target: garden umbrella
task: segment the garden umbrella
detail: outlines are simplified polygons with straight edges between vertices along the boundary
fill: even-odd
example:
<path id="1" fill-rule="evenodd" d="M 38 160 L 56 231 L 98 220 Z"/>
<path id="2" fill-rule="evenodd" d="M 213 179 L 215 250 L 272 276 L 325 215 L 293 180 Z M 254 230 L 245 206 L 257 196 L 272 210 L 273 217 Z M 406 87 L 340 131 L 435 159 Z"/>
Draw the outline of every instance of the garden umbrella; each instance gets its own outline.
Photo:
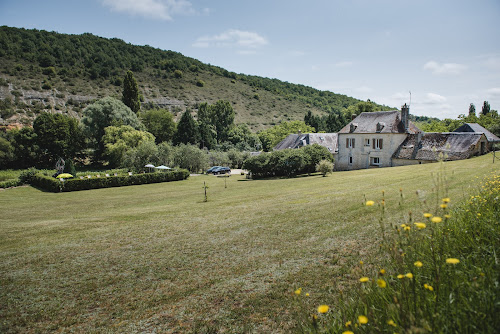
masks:
<path id="1" fill-rule="evenodd" d="M 171 169 L 172 168 L 163 165 L 155 167 L 156 169 L 165 170 Z"/>
<path id="2" fill-rule="evenodd" d="M 155 168 L 155 166 L 151 164 L 147 164 L 143 167 L 149 168 L 151 172 L 151 168 Z"/>
<path id="3" fill-rule="evenodd" d="M 71 174 L 67 173 L 63 173 L 58 175 L 57 174 L 56 178 L 71 178 L 74 176 Z"/>

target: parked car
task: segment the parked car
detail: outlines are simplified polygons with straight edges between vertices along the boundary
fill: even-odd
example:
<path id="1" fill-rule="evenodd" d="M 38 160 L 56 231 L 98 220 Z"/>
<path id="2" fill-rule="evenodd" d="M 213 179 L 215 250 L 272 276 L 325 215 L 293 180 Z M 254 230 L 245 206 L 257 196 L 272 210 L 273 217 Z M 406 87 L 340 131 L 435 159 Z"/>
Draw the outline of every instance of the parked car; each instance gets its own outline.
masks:
<path id="1" fill-rule="evenodd" d="M 222 168 L 221 166 L 214 166 L 210 168 L 205 172 L 208 174 L 213 173 L 213 172 L 215 169 Z"/>
<path id="2" fill-rule="evenodd" d="M 220 167 L 215 169 L 211 172 L 215 175 L 225 174 L 229 174 L 231 173 L 231 169 L 228 167 Z"/>

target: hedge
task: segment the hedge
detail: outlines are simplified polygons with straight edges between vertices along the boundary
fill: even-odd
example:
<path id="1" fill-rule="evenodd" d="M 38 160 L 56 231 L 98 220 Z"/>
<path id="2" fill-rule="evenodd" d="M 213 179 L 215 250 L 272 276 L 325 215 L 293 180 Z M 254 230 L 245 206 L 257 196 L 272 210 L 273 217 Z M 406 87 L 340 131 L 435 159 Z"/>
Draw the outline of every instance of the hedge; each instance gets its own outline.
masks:
<path id="1" fill-rule="evenodd" d="M 155 183 L 174 181 L 187 179 L 189 176 L 189 171 L 182 169 L 177 169 L 172 171 L 153 173 L 138 174 L 122 176 L 113 176 L 97 178 L 98 177 L 79 179 L 68 179 L 64 181 L 61 181 L 52 177 L 41 174 L 36 174 L 31 181 L 30 185 L 52 192 L 66 192 L 104 188 Z"/>

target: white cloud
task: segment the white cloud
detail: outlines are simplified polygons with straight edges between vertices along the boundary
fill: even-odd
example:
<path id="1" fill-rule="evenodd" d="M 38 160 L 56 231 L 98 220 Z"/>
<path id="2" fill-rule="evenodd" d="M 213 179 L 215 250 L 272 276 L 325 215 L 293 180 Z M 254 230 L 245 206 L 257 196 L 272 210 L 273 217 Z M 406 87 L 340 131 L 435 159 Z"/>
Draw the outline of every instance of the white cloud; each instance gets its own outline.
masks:
<path id="1" fill-rule="evenodd" d="M 425 64 L 424 63 L 423 69 L 425 70 L 429 70 L 434 74 L 459 74 L 463 72 L 467 67 L 464 65 L 456 63 L 441 63 L 441 64 L 435 61 L 430 61 Z"/>
<path id="2" fill-rule="evenodd" d="M 488 89 L 487 92 L 488 96 L 491 97 L 500 97 L 500 87 L 496 87 L 494 88 Z"/>
<path id="3" fill-rule="evenodd" d="M 244 31 L 239 30 L 235 29 L 230 29 L 218 35 L 208 36 L 203 36 L 197 39 L 192 45 L 194 47 L 206 48 L 209 47 L 237 47 L 249 49 L 255 49 L 263 46 L 268 44 L 267 39 L 254 32 Z"/>
<path id="4" fill-rule="evenodd" d="M 442 104 L 447 101 L 446 97 L 443 96 L 438 94 L 432 93 L 428 93 L 424 96 L 426 97 L 420 102 L 423 104 L 430 104 L 434 105 L 438 104 Z"/>
<path id="5" fill-rule="evenodd" d="M 102 0 L 103 5 L 109 7 L 114 11 L 128 13 L 132 15 L 137 15 L 155 19 L 166 20 L 172 20 L 172 16 L 177 14 L 190 15 L 196 14 L 190 1 L 184 0 Z"/>
<path id="6" fill-rule="evenodd" d="M 335 63 L 335 67 L 349 67 L 353 65 L 353 62 L 351 61 L 341 61 L 343 62 L 339 62 Z"/>

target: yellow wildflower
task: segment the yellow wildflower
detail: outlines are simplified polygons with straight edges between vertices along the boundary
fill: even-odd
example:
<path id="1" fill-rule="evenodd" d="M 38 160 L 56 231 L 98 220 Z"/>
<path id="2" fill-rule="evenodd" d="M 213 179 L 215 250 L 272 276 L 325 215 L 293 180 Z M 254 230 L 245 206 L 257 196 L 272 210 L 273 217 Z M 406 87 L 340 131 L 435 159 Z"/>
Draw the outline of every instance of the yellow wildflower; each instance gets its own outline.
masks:
<path id="1" fill-rule="evenodd" d="M 300 295 L 302 290 L 302 288 L 297 288 L 299 289 L 295 290 L 295 294 L 298 295 Z"/>
<path id="2" fill-rule="evenodd" d="M 421 261 L 418 261 L 414 262 L 414 264 L 415 266 L 420 268 L 421 266 L 422 268 L 423 264 Z"/>
<path id="3" fill-rule="evenodd" d="M 412 279 L 413 278 L 413 274 L 411 273 L 407 273 L 405 276 L 410 279 Z"/>
<path id="4" fill-rule="evenodd" d="M 432 215 L 431 213 L 425 213 L 423 214 L 425 218 L 429 218 L 433 216 Z"/>
<path id="5" fill-rule="evenodd" d="M 311 295 L 308 293 L 307 292 L 305 296 L 308 297 Z"/>
<path id="6" fill-rule="evenodd" d="M 396 323 L 392 320 L 388 320 L 390 321 L 387 321 L 387 324 L 394 327 L 397 327 Z"/>
<path id="7" fill-rule="evenodd" d="M 385 288 L 387 284 L 386 283 L 383 279 L 378 279 L 377 281 L 377 285 L 381 288 Z"/>
<path id="8" fill-rule="evenodd" d="M 384 275 L 386 273 L 385 269 L 381 269 L 379 272 L 380 275 Z"/>
<path id="9" fill-rule="evenodd" d="M 374 201 L 370 200 L 366 202 L 366 206 L 372 206 L 376 203 Z"/>
<path id="10" fill-rule="evenodd" d="M 401 274 L 400 274 L 396 276 L 398 277 L 396 278 L 401 279 L 405 277 L 405 276 Z"/>
<path id="11" fill-rule="evenodd" d="M 354 334 L 354 332 L 348 330 L 343 332 L 341 333 L 343 334 Z"/>
<path id="12" fill-rule="evenodd" d="M 329 306 L 327 305 L 320 305 L 317 309 L 318 313 L 324 314 L 324 313 L 328 312 L 329 308 Z"/>
<path id="13" fill-rule="evenodd" d="M 401 224 L 400 227 L 404 228 L 408 225 L 405 224 Z"/>
<path id="14" fill-rule="evenodd" d="M 407 231 L 411 230 L 411 227 L 410 226 L 406 226 L 405 225 L 404 230 Z"/>
<path id="15" fill-rule="evenodd" d="M 421 222 L 415 222 L 414 224 L 418 229 L 422 229 L 426 228 L 426 224 Z"/>
<path id="16" fill-rule="evenodd" d="M 477 216 L 480 217 L 481 215 L 481 213 L 477 213 Z"/>
<path id="17" fill-rule="evenodd" d="M 369 280 L 369 278 L 367 277 L 362 277 L 358 280 L 363 283 L 365 282 L 368 282 Z"/>
<path id="18" fill-rule="evenodd" d="M 450 198 L 446 197 L 448 198 L 443 198 L 442 201 L 444 203 L 449 203 L 450 202 Z"/>
<path id="19" fill-rule="evenodd" d="M 441 204 L 440 206 L 442 209 L 446 209 L 447 208 L 447 204 L 443 204 L 445 203 Z"/>
<path id="20" fill-rule="evenodd" d="M 436 217 L 432 217 L 431 221 L 434 223 L 438 223 L 442 222 L 442 218 L 440 217 L 434 216 Z"/>
<path id="21" fill-rule="evenodd" d="M 457 264 L 461 261 L 459 259 L 453 258 L 448 258 L 447 260 L 446 258 L 446 263 L 449 264 Z"/>
<path id="22" fill-rule="evenodd" d="M 366 316 L 362 315 L 361 315 L 359 316 L 358 317 L 358 321 L 360 324 L 364 324 L 368 323 L 368 318 Z"/>
<path id="23" fill-rule="evenodd" d="M 424 284 L 424 288 L 430 290 L 428 291 L 433 291 L 433 287 L 427 284 Z"/>
<path id="24" fill-rule="evenodd" d="M 447 214 L 443 216 L 447 219 L 451 218 L 451 215 Z"/>
<path id="25" fill-rule="evenodd" d="M 362 265 L 365 263 L 361 260 L 360 262 L 359 260 L 359 264 Z"/>
<path id="26" fill-rule="evenodd" d="M 352 325 L 352 322 L 351 321 L 347 321 L 345 324 L 345 327 L 348 327 Z"/>

